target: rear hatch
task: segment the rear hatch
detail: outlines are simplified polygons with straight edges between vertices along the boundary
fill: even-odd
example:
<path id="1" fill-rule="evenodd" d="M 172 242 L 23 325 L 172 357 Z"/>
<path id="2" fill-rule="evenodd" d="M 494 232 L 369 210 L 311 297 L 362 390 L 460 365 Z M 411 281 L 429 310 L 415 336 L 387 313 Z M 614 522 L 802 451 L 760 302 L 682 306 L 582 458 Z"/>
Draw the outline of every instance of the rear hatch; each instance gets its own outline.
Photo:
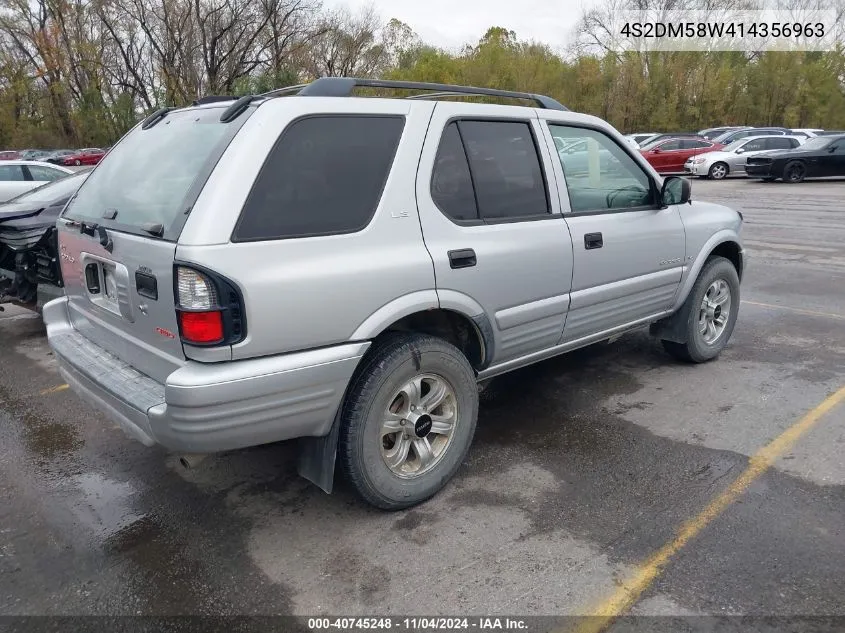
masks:
<path id="1" fill-rule="evenodd" d="M 220 123 L 221 107 L 205 107 L 171 112 L 147 129 L 137 126 L 107 154 L 69 203 L 58 223 L 59 253 L 72 326 L 87 338 L 160 383 L 186 360 L 179 334 L 174 295 L 174 258 L 179 235 L 196 198 L 223 152 L 247 116 L 243 115 L 229 123 Z"/>

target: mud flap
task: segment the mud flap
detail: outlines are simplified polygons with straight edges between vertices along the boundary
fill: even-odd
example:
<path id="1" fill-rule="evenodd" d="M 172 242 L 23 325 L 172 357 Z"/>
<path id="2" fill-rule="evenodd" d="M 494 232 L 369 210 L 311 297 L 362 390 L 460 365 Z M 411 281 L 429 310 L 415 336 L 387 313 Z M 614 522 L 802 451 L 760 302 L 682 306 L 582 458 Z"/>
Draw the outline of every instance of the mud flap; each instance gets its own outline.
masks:
<path id="1" fill-rule="evenodd" d="M 340 412 L 342 407 L 338 407 L 331 429 L 326 436 L 299 438 L 298 443 L 298 458 L 297 471 L 300 476 L 311 482 L 328 494 L 332 494 L 340 425 Z"/>
<path id="2" fill-rule="evenodd" d="M 650 334 L 660 339 L 683 344 L 687 342 L 689 329 L 688 325 L 691 312 L 691 301 L 689 297 L 681 308 L 671 316 L 654 323 L 650 327 Z"/>

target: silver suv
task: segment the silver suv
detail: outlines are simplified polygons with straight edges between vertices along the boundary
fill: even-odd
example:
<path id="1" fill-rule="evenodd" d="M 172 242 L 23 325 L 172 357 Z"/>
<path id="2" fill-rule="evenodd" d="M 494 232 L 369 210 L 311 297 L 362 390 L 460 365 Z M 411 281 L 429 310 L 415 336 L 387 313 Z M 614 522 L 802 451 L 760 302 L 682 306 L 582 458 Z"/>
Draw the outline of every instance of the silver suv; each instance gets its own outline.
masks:
<path id="1" fill-rule="evenodd" d="M 478 414 L 478 385 L 495 376 L 648 325 L 672 356 L 691 362 L 710 361 L 727 345 L 737 317 L 744 260 L 740 213 L 720 205 L 691 201 L 688 180 L 660 177 L 611 125 L 597 118 L 572 112 L 546 96 L 465 87 L 325 77 L 310 84 L 234 100 L 204 99 L 187 108 L 159 110 L 128 133 L 95 169 L 58 220 L 60 259 L 66 294 L 43 308 L 49 339 L 67 383 L 141 442 L 189 454 L 203 454 L 299 438 L 299 473 L 330 493 L 336 459 L 363 499 L 386 510 L 407 507 L 431 497 L 451 479 L 469 450 Z M 455 101 L 460 94 L 524 99 L 535 107 Z M 351 97 L 359 87 L 415 91 L 409 98 Z M 558 145 L 583 144 L 571 167 Z"/>

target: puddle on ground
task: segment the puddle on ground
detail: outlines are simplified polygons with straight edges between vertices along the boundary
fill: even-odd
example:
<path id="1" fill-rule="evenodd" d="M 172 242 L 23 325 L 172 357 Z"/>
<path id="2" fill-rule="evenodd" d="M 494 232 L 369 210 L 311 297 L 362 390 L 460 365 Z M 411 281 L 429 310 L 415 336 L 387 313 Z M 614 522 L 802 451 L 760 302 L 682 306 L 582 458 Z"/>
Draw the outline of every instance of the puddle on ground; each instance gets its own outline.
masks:
<path id="1" fill-rule="evenodd" d="M 77 450 L 84 444 L 73 427 L 55 422 L 49 422 L 27 415 L 24 419 L 25 425 L 24 438 L 28 449 L 33 453 L 45 459 L 52 459 Z"/>
<path id="2" fill-rule="evenodd" d="M 133 507 L 133 499 L 137 492 L 131 484 L 108 479 L 96 473 L 85 473 L 72 478 L 81 495 L 79 503 L 74 505 L 74 511 L 83 524 L 103 538 L 107 538 L 125 530 L 138 521 L 144 518 L 146 514 L 137 512 Z"/>

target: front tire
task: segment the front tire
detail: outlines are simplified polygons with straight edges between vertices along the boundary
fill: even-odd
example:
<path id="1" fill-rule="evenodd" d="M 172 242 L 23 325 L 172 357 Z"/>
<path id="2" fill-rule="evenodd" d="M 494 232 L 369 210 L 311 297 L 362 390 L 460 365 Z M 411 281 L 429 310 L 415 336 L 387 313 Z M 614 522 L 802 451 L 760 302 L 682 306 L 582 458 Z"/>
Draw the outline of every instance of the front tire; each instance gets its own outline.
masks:
<path id="1" fill-rule="evenodd" d="M 74 161 L 74 165 L 77 166 L 81 166 L 81 160 L 77 159 Z"/>
<path id="2" fill-rule="evenodd" d="M 718 162 L 713 164 L 710 168 L 708 173 L 708 177 L 713 180 L 721 180 L 726 178 L 729 172 L 729 168 L 727 164 L 723 162 Z"/>
<path id="3" fill-rule="evenodd" d="M 465 458 L 475 433 L 479 396 L 475 373 L 464 355 L 454 346 L 439 338 L 421 334 L 396 334 L 378 343 L 368 354 L 352 381 L 342 410 L 338 454 L 343 472 L 363 499 L 380 509 L 397 510 L 416 505 L 432 497 L 450 481 Z"/>
<path id="4" fill-rule="evenodd" d="M 667 352 L 676 358 L 687 362 L 700 363 L 715 359 L 726 346 L 731 336 L 737 319 L 740 302 L 740 285 L 736 267 L 724 257 L 713 257 L 704 267 L 690 293 L 682 310 L 689 314 L 685 326 L 686 342 L 680 343 L 675 341 L 663 340 L 662 344 Z"/>

